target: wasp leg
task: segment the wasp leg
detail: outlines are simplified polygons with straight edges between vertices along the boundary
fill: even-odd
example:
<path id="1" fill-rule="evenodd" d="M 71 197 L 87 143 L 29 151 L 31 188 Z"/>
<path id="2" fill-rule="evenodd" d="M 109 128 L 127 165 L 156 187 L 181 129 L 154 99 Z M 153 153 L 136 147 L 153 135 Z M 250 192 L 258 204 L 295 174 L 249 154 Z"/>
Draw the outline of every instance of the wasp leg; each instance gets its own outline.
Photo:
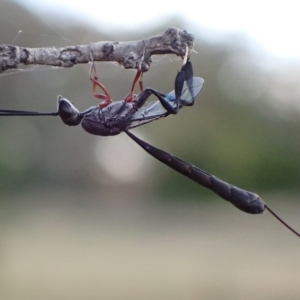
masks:
<path id="1" fill-rule="evenodd" d="M 142 78 L 143 74 L 142 69 L 142 62 L 144 61 L 145 49 L 145 43 L 144 41 L 144 46 L 142 56 L 135 76 L 132 84 L 131 89 L 129 93 L 125 98 L 124 101 L 127 102 L 132 102 L 134 99 L 136 95 L 134 93 L 135 86 L 137 82 L 139 82 L 139 86 L 141 93 L 144 89 L 143 88 Z"/>
<path id="2" fill-rule="evenodd" d="M 99 107 L 102 108 L 112 103 L 112 100 L 110 95 L 103 84 L 102 84 L 98 81 L 98 77 L 94 61 L 92 61 L 92 62 L 89 74 L 89 79 L 93 82 L 92 93 L 93 91 L 93 96 L 99 99 L 105 100 L 99 104 Z M 103 90 L 104 94 L 97 94 L 96 91 L 97 86 L 101 89 Z M 94 73 L 94 76 L 91 75 Z"/>
<path id="3" fill-rule="evenodd" d="M 185 81 L 187 86 L 189 90 L 189 92 L 193 100 L 190 102 L 188 106 L 192 106 L 194 104 L 195 96 L 194 89 L 193 74 L 193 70 L 192 63 L 188 60 L 185 66 L 183 66 L 185 74 Z"/>
<path id="4" fill-rule="evenodd" d="M 178 111 L 180 106 L 180 99 L 182 92 L 183 87 L 185 79 L 185 71 L 181 70 L 177 75 L 175 79 L 175 94 L 176 110 L 175 108 L 177 114 Z"/>
<path id="5" fill-rule="evenodd" d="M 178 73 L 175 79 L 175 94 L 177 107 L 176 105 L 177 112 L 179 110 L 180 106 L 180 98 L 182 94 L 182 90 L 183 88 L 184 82 L 187 82 L 188 87 L 191 94 L 193 98 L 193 84 L 192 86 L 193 72 L 192 64 L 189 60 L 188 54 L 189 50 L 187 46 L 181 70 Z"/>
<path id="6" fill-rule="evenodd" d="M 156 96 L 161 103 L 162 105 L 169 114 L 177 114 L 178 110 L 174 108 L 166 98 L 165 99 L 166 95 L 167 94 L 161 93 L 151 88 L 147 88 L 144 90 L 139 94 L 137 96 L 134 101 L 134 104 L 137 109 L 143 106 L 147 100 L 152 94 Z"/>

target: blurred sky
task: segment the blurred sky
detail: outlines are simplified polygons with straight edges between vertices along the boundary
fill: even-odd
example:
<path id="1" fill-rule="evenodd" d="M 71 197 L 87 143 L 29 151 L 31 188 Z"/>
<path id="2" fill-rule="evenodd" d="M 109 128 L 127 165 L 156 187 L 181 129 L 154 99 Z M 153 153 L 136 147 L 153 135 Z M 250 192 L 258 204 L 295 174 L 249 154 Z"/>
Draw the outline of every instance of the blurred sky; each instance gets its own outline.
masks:
<path id="1" fill-rule="evenodd" d="M 155 0 L 149 1 L 141 1 L 133 0 L 129 2 L 123 1 L 101 1 L 87 0 L 83 1 L 65 0 L 19 0 L 18 2 L 37 12 L 41 17 L 50 16 L 52 12 L 59 13 L 63 15 L 71 14 L 74 18 L 83 19 L 87 22 L 108 30 L 131 30 L 143 26 L 144 30 L 171 17 L 177 16 L 192 23 L 189 31 L 194 32 L 193 26 L 200 28 L 202 33 L 215 42 L 226 37 L 230 31 L 244 34 L 257 42 L 257 45 L 268 51 L 271 55 L 287 58 L 300 56 L 300 42 L 298 36 L 298 30 L 300 26 L 299 9 L 299 1 L 295 0 L 278 1 L 260 0 L 245 1 L 233 0 L 217 0 L 190 2 L 185 6 L 183 1 L 173 0 L 172 2 Z"/>

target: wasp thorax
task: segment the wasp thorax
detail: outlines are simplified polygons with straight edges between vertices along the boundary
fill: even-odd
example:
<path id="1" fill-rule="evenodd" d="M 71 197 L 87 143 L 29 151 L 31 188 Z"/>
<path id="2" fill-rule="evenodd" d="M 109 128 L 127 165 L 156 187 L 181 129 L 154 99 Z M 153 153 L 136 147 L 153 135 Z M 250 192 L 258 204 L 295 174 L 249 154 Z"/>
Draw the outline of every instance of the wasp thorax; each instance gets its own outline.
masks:
<path id="1" fill-rule="evenodd" d="M 136 113 L 136 109 L 134 107 L 131 103 L 127 103 L 123 101 L 116 101 L 107 106 L 103 108 L 95 107 L 89 112 L 85 114 L 81 124 L 85 131 L 91 134 L 103 136 L 110 136 L 119 134 L 131 124 L 131 120 L 132 116 Z"/>

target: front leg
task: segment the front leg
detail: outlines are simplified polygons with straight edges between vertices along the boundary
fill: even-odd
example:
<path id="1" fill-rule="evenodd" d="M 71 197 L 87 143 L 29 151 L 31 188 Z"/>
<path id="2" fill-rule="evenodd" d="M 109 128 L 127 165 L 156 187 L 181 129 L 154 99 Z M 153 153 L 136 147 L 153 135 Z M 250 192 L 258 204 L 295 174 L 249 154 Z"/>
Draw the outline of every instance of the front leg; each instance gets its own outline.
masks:
<path id="1" fill-rule="evenodd" d="M 190 92 L 190 93 L 194 100 L 193 89 L 193 71 L 192 64 L 189 60 L 188 55 L 188 49 L 187 47 L 186 52 L 183 61 L 182 67 L 180 71 L 178 73 L 175 79 L 175 96 L 176 100 L 175 100 L 177 105 L 176 107 L 177 111 L 179 110 L 180 106 L 180 98 L 182 94 L 182 92 L 183 86 L 185 81 L 188 87 Z"/>
<path id="2" fill-rule="evenodd" d="M 152 94 L 156 96 L 166 111 L 171 114 L 177 114 L 179 108 L 177 109 L 178 108 L 175 109 L 165 97 L 166 95 L 167 94 L 161 93 L 151 88 L 146 88 L 146 89 L 136 96 L 136 97 L 133 103 L 135 108 L 137 109 L 141 108 Z"/>
<path id="3" fill-rule="evenodd" d="M 141 92 L 144 90 L 142 80 L 143 73 L 142 70 L 142 62 L 144 61 L 145 53 L 145 49 L 146 45 L 144 40 L 144 46 L 142 56 L 134 79 L 132 84 L 131 89 L 129 93 L 125 98 L 124 101 L 126 102 L 130 102 L 134 101 L 134 100 L 136 96 L 134 93 L 135 86 L 137 82 L 138 81 L 139 81 L 139 85 L 140 91 Z"/>

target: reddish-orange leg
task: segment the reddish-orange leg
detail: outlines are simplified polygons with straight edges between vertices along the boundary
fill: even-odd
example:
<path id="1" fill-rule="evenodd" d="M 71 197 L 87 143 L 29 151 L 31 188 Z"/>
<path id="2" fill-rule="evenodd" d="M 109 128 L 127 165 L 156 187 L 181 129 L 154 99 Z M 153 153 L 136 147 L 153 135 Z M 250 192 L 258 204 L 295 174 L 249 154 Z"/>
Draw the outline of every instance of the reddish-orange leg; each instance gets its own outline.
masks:
<path id="1" fill-rule="evenodd" d="M 90 69 L 89 78 L 93 83 L 93 89 L 92 87 L 93 92 L 93 96 L 99 99 L 105 100 L 99 104 L 100 109 L 101 108 L 105 107 L 111 103 L 112 103 L 112 100 L 110 95 L 104 86 L 104 85 L 99 82 L 96 70 L 94 61 L 92 61 L 91 67 Z M 96 91 L 97 86 L 101 89 L 103 90 L 104 94 L 97 94 Z M 92 76 L 92 74 L 94 71 L 94 76 Z"/>
<path id="2" fill-rule="evenodd" d="M 138 80 L 139 82 L 139 87 L 141 92 L 144 90 L 142 80 L 143 73 L 142 70 L 142 63 L 144 59 L 145 50 L 145 46 L 144 45 L 143 52 L 140 62 L 140 63 L 138 68 L 134 79 L 132 85 L 130 92 L 125 98 L 124 101 L 127 102 L 132 102 L 136 96 L 134 93 L 134 89 L 137 82 Z"/>

